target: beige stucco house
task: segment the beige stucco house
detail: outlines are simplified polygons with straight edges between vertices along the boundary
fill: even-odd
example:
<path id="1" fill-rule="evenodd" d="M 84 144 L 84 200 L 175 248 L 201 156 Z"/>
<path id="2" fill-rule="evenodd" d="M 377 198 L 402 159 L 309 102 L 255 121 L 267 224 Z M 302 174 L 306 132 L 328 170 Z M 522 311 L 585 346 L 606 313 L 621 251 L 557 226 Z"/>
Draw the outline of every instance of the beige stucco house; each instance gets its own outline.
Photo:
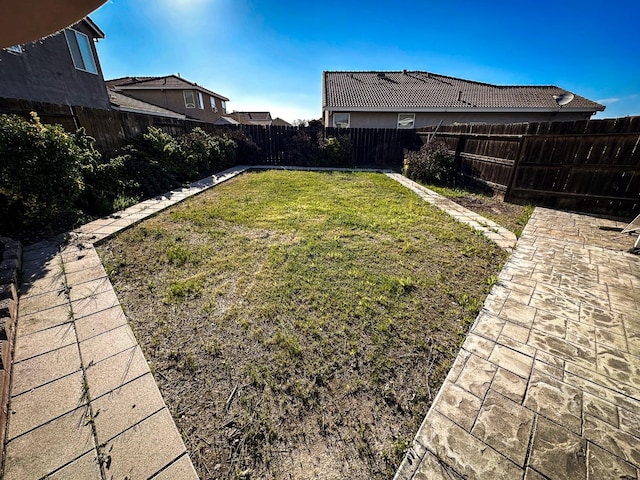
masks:
<path id="1" fill-rule="evenodd" d="M 182 114 L 189 118 L 213 123 L 226 113 L 226 102 L 230 99 L 211 91 L 195 83 L 182 78 L 178 74 L 159 77 L 125 77 L 106 81 L 108 88 L 117 93 Z"/>
<path id="2" fill-rule="evenodd" d="M 597 112 L 605 110 L 604 106 L 555 86 L 501 86 L 444 76 L 422 71 L 327 71 L 323 72 L 322 87 L 323 123 L 325 127 L 377 128 L 418 128 L 441 124 L 446 125 L 458 123 L 505 123 L 561 121 L 588 119 Z"/>

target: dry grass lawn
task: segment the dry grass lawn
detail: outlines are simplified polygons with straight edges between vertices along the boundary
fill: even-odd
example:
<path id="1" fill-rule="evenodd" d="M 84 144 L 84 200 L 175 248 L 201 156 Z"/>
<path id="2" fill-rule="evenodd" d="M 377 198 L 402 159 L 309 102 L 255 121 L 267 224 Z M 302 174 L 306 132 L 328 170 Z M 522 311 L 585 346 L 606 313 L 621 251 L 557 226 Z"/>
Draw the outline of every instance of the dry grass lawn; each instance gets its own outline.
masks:
<path id="1" fill-rule="evenodd" d="M 166 401 L 180 429 L 201 478 L 345 479 L 386 479 L 392 477 L 456 355 L 462 341 L 507 255 L 480 235 L 427 204 L 410 191 L 381 174 L 266 171 L 245 174 L 142 223 L 99 247 L 101 256 Z"/>

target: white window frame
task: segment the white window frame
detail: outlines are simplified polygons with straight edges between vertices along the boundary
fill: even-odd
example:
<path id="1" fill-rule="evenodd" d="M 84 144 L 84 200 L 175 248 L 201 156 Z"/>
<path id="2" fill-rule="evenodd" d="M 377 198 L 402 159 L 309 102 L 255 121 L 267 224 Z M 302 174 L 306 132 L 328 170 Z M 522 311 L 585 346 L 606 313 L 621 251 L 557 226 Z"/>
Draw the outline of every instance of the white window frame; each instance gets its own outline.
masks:
<path id="1" fill-rule="evenodd" d="M 221 101 L 221 105 L 222 113 L 226 113 L 226 101 Z"/>
<path id="2" fill-rule="evenodd" d="M 398 113 L 397 128 L 399 129 L 415 129 L 415 113 Z"/>
<path id="3" fill-rule="evenodd" d="M 198 103 L 199 109 L 204 110 L 204 101 L 202 93 L 203 92 L 197 91 Z"/>
<path id="4" fill-rule="evenodd" d="M 350 113 L 340 112 L 335 112 L 332 117 L 332 124 L 334 128 L 350 128 Z M 339 117 L 340 116 L 346 116 L 346 122 L 342 121 L 337 121 L 337 117 Z"/>
<path id="5" fill-rule="evenodd" d="M 97 75 L 99 75 L 98 66 L 91 47 L 91 41 L 87 35 L 83 33 L 70 28 L 65 29 L 65 36 L 71 57 L 75 67 L 78 70 Z M 72 47 L 70 37 L 72 36 L 78 49 L 74 55 L 75 50 Z M 80 58 L 76 57 L 79 53 Z"/>
<path id="6" fill-rule="evenodd" d="M 218 112 L 215 100 L 215 97 L 211 96 L 210 95 L 210 100 L 211 108 L 213 112 Z"/>
<path id="7" fill-rule="evenodd" d="M 22 54 L 24 50 L 22 46 L 20 45 L 17 45 L 13 46 L 7 47 L 4 49 L 11 53 L 16 54 Z"/>
<path id="8" fill-rule="evenodd" d="M 183 96 L 186 108 L 196 108 L 196 104 L 195 95 L 193 90 L 183 90 Z M 188 94 L 189 96 L 190 94 L 191 98 L 189 101 L 187 98 Z"/>

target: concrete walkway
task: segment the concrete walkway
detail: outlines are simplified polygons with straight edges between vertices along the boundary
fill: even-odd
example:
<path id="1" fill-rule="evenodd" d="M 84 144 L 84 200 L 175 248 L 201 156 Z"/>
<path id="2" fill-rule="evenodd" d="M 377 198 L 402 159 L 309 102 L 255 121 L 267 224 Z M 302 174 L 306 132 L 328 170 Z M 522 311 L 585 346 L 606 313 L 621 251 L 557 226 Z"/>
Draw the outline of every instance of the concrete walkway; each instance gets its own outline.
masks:
<path id="1" fill-rule="evenodd" d="M 172 205 L 242 173 L 247 167 L 237 167 L 197 182 L 190 186 L 144 202 L 118 213 L 90 223 L 66 235 L 25 248 L 23 254 L 23 278 L 17 323 L 5 453 L 4 480 L 54 479 L 66 480 L 147 479 L 196 479 L 197 475 L 170 413 L 165 404 L 93 245 L 98 242 Z"/>
<path id="2" fill-rule="evenodd" d="M 512 232 L 490 220 L 478 214 L 459 205 L 453 201 L 419 184 L 398 173 L 387 173 L 387 176 L 395 180 L 416 193 L 421 198 L 427 202 L 443 210 L 456 220 L 469 226 L 478 231 L 502 248 L 510 252 L 512 251 L 516 244 L 517 238 Z"/>
<path id="3" fill-rule="evenodd" d="M 395 478 L 399 480 L 502 479 L 551 480 L 640 479 L 640 257 L 626 252 L 633 244 L 633 238 L 616 232 L 623 224 L 592 217 L 538 208 L 524 230 L 515 250 L 495 285 L 423 423 Z"/>

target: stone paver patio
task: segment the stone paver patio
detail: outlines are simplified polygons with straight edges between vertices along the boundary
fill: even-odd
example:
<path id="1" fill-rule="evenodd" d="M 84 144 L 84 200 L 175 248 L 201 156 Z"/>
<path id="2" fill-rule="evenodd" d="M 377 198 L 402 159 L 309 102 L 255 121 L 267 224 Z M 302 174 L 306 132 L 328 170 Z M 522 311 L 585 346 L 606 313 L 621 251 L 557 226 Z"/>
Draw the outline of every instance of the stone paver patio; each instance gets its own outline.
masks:
<path id="1" fill-rule="evenodd" d="M 494 287 L 396 475 L 396 480 L 482 479 L 568 480 L 589 479 L 639 479 L 640 473 L 640 257 L 626 252 L 633 244 L 632 237 L 620 235 L 615 229 L 625 225 L 593 217 L 538 208 L 524 230 L 515 250 Z"/>
<path id="2" fill-rule="evenodd" d="M 597 228 L 622 226 L 598 218 L 537 209 L 487 301 L 395 478 L 399 479 L 506 478 L 546 479 L 601 478 L 638 479 L 640 414 L 640 258 L 623 251 L 624 241 L 616 232 Z M 197 476 L 179 433 L 162 398 L 94 248 L 94 244 L 182 200 L 246 171 L 249 167 L 237 167 L 83 226 L 69 235 L 25 248 L 23 258 L 23 281 L 16 332 L 4 479 L 193 479 Z M 386 172 L 391 177 L 508 250 L 514 249 L 515 237 L 506 230 L 399 175 Z"/>

